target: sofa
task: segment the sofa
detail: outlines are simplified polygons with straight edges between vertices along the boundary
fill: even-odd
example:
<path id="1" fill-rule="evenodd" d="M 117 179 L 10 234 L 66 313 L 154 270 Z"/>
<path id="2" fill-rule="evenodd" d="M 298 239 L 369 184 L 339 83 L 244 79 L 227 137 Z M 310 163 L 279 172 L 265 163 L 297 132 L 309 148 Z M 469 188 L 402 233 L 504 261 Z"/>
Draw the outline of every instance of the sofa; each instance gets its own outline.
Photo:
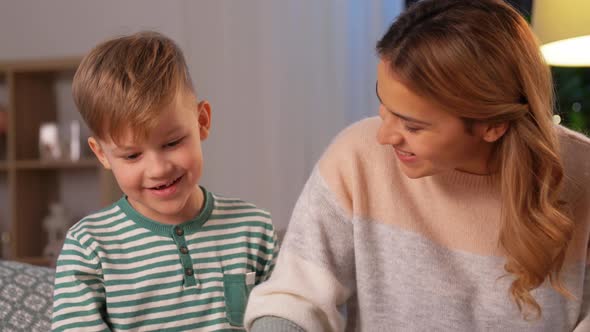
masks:
<path id="1" fill-rule="evenodd" d="M 12 261 L 0 260 L 0 331 L 5 332 L 13 331 L 42 332 L 50 331 L 51 327 L 51 315 L 52 311 L 54 270 L 49 268 L 41 267 Z"/>

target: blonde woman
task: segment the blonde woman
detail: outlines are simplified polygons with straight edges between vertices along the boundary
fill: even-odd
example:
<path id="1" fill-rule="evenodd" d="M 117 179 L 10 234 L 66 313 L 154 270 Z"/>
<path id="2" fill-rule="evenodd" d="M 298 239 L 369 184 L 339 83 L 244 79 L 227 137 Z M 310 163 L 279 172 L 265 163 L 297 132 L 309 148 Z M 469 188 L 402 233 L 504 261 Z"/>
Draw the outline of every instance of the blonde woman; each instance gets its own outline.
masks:
<path id="1" fill-rule="evenodd" d="M 402 14 L 379 42 L 376 93 L 380 101 L 379 118 L 365 119 L 343 131 L 326 151 L 308 181 L 295 208 L 273 277 L 252 292 L 246 315 L 246 326 L 257 331 L 590 331 L 590 273 L 588 252 L 590 227 L 590 139 L 552 123 L 553 107 L 552 83 L 548 66 L 544 63 L 534 36 L 523 17 L 502 1 L 423 0 Z"/>

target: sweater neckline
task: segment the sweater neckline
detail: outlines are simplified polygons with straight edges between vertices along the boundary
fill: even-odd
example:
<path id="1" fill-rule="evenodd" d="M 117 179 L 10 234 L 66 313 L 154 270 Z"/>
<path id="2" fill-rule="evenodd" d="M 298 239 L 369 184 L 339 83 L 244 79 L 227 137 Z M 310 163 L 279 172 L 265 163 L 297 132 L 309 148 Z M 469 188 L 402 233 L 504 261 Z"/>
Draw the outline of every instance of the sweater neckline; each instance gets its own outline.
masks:
<path id="1" fill-rule="evenodd" d="M 170 235 L 177 226 L 183 229 L 186 234 L 196 233 L 209 218 L 214 208 L 214 202 L 213 195 L 203 187 L 199 186 L 200 190 L 202 190 L 204 199 L 203 206 L 198 215 L 180 224 L 164 224 L 149 218 L 141 214 L 131 206 L 127 199 L 127 195 L 125 195 L 116 203 L 130 219 L 139 226 L 146 228 L 158 234 L 166 236 Z"/>
<path id="2" fill-rule="evenodd" d="M 487 175 L 481 175 L 455 170 L 450 170 L 431 176 L 434 181 L 444 185 L 450 185 L 470 188 L 489 189 L 498 189 L 500 184 L 499 180 L 500 180 L 499 172 Z"/>

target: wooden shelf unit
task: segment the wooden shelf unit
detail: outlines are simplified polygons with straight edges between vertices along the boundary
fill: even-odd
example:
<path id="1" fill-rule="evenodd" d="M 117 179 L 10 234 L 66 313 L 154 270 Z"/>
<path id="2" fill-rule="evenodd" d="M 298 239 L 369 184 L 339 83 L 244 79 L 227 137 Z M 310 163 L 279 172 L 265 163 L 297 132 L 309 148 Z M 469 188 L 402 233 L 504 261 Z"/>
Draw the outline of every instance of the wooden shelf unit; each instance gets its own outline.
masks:
<path id="1" fill-rule="evenodd" d="M 96 179 L 96 186 L 87 190 L 95 190 L 101 201 L 95 204 L 99 207 L 112 203 L 120 194 L 110 172 L 104 171 L 96 159 L 90 158 L 73 161 L 40 161 L 38 145 L 39 131 L 41 123 L 51 121 L 58 122 L 59 115 L 55 87 L 56 78 L 72 77 L 81 58 L 63 58 L 48 60 L 0 61 L 0 80 L 5 86 L 8 100 L 3 101 L 8 117 L 8 129 L 6 134 L 5 159 L 0 160 L 0 176 L 7 180 L 1 183 L 6 187 L 8 212 L 0 216 L 7 219 L 10 235 L 10 256 L 4 258 L 40 265 L 52 265 L 51 260 L 41 255 L 47 242 L 47 235 L 42 224 L 43 219 L 47 216 L 49 203 L 60 201 L 60 176 L 67 176 L 71 172 L 84 171 Z"/>

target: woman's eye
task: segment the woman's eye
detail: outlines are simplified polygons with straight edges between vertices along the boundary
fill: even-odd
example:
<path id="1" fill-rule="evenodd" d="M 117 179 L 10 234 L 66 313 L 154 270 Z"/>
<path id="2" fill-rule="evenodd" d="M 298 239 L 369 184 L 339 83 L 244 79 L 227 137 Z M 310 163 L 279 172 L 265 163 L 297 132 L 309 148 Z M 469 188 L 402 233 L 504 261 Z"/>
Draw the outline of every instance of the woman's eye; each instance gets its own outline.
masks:
<path id="1" fill-rule="evenodd" d="M 415 133 L 421 130 L 422 128 L 407 126 L 405 126 L 405 128 L 408 132 L 413 133 Z"/>

